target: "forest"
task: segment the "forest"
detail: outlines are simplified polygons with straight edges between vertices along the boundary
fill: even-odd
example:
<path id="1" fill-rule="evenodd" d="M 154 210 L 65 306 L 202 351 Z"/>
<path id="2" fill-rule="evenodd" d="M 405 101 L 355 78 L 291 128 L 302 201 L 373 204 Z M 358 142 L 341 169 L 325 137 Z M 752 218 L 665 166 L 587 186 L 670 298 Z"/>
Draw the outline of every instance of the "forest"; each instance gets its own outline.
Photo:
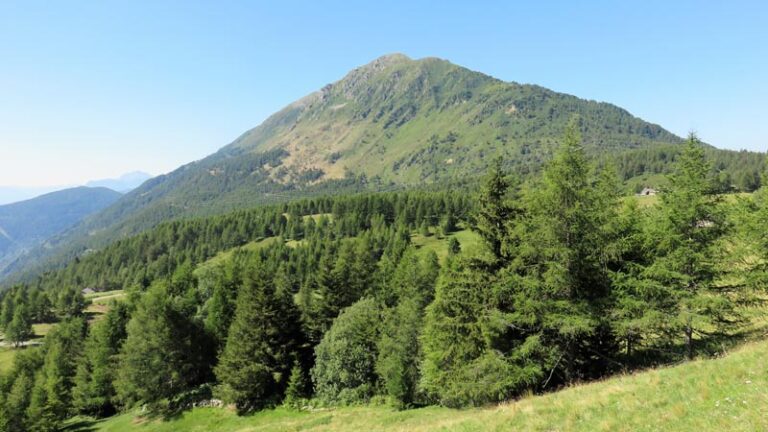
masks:
<path id="1" fill-rule="evenodd" d="M 55 431 L 73 416 L 105 417 L 140 407 L 146 415 L 168 417 L 196 406 L 231 406 L 243 415 L 280 405 L 297 410 L 381 402 L 403 410 L 430 405 L 453 407 L 483 406 L 637 369 L 718 354 L 719 347 L 749 323 L 748 309 L 765 300 L 768 250 L 768 187 L 761 187 L 759 176 L 736 189 L 758 190 L 750 195 L 733 195 L 707 147 L 692 134 L 679 148 L 657 199 L 650 203 L 625 195 L 622 182 L 638 169 L 633 157 L 615 165 L 589 157 L 576 126 L 569 126 L 554 156 L 537 176 L 519 177 L 504 168 L 510 165 L 499 158 L 474 194 L 447 190 L 424 190 L 317 197 L 216 216 L 172 221 L 78 257 L 66 266 L 4 290 L 0 296 L 0 328 L 16 352 L 12 367 L 0 377 L 0 431 Z M 90 313 L 83 289 L 125 292 L 97 317 Z M 445 255 L 418 246 L 413 238 L 435 238 L 447 244 Z M 40 345 L 29 344 L 35 323 L 54 323 Z M 472 231 L 478 244 L 456 240 L 455 232 Z"/>

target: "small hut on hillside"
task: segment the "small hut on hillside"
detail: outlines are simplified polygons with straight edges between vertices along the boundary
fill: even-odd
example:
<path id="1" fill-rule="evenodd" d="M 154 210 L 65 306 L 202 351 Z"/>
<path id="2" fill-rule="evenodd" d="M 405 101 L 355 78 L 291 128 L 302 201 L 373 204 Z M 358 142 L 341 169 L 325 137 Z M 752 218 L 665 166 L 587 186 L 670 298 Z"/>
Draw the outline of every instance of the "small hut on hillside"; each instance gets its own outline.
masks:
<path id="1" fill-rule="evenodd" d="M 642 191 L 637 195 L 640 196 L 652 196 L 657 195 L 657 190 L 656 190 L 652 188 L 646 187 L 642 189 Z"/>

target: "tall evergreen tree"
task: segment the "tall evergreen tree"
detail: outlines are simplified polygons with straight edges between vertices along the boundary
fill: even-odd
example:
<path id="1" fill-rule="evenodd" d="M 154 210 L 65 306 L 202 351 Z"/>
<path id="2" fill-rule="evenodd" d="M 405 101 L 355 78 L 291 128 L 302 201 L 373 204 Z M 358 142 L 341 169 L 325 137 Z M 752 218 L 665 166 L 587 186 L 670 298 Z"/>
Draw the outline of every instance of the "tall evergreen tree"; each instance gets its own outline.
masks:
<path id="1" fill-rule="evenodd" d="M 223 399 L 236 405 L 239 411 L 244 412 L 280 402 L 289 380 L 289 375 L 301 341 L 298 311 L 293 303 L 291 292 L 285 284 L 276 285 L 272 278 L 271 271 L 261 262 L 257 261 L 250 264 L 246 272 L 245 280 L 237 300 L 237 310 L 227 339 L 227 343 L 215 371 L 221 386 L 221 392 Z"/>
<path id="2" fill-rule="evenodd" d="M 394 277 L 392 292 L 397 293 L 397 305 L 384 311 L 380 338 L 378 342 L 378 355 L 376 369 L 384 385 L 384 389 L 401 409 L 416 403 L 418 396 L 418 385 L 420 377 L 419 365 L 421 358 L 421 346 L 419 341 L 423 320 L 424 309 L 433 298 L 434 287 L 439 269 L 435 254 L 419 259 L 414 249 L 410 249 L 402 258 Z"/>
<path id="3" fill-rule="evenodd" d="M 6 340 L 15 346 L 18 347 L 33 336 L 32 325 L 32 317 L 30 316 L 28 304 L 23 303 L 21 304 L 17 304 L 14 308 L 12 320 L 6 325 L 5 332 L 5 336 Z"/>
<path id="4" fill-rule="evenodd" d="M 611 296 L 611 285 L 605 252 L 610 243 L 610 231 L 607 226 L 617 207 L 617 196 L 612 191 L 610 176 L 599 176 L 587 160 L 575 120 L 567 129 L 561 147 L 544 171 L 541 182 L 526 193 L 526 208 L 529 213 L 521 227 L 523 232 L 515 258 L 505 270 L 497 291 L 496 301 L 501 312 L 502 321 L 494 326 L 502 331 L 495 339 L 512 353 L 523 351 L 541 356 L 535 361 L 547 373 L 546 386 L 554 378 L 558 383 L 602 374 L 614 349 L 610 326 L 606 317 Z"/>
<path id="5" fill-rule="evenodd" d="M 474 229 L 480 234 L 495 258 L 501 259 L 506 255 L 503 246 L 507 233 L 507 225 L 509 221 L 517 216 L 517 210 L 509 198 L 511 183 L 502 167 L 502 159 L 498 158 L 491 167 L 480 193 L 478 201 L 478 209 L 475 215 L 475 224 Z"/>
<path id="6" fill-rule="evenodd" d="M 84 354 L 77 369 L 73 391 L 73 404 L 79 412 L 87 415 L 104 416 L 112 414 L 116 411 L 118 404 L 113 383 L 117 376 L 118 360 L 117 356 L 126 337 L 126 328 L 129 317 L 127 304 L 120 302 L 114 302 L 105 317 L 92 325 L 90 333 L 85 342 Z"/>
<path id="7" fill-rule="evenodd" d="M 670 178 L 670 187 L 661 195 L 660 217 L 654 229 L 653 236 L 656 258 L 647 271 L 649 279 L 665 290 L 666 301 L 663 309 L 667 317 L 670 331 L 682 333 L 688 359 L 694 356 L 694 335 L 705 336 L 707 327 L 720 327 L 727 324 L 734 311 L 732 302 L 727 295 L 718 295 L 720 291 L 716 283 L 719 271 L 717 266 L 718 250 L 717 245 L 727 228 L 721 208 L 719 196 L 714 193 L 713 184 L 708 175 L 710 170 L 702 144 L 695 135 L 690 134 L 685 149 L 678 162 L 674 173 Z"/>
<path id="8" fill-rule="evenodd" d="M 86 322 L 81 318 L 73 318 L 60 323 L 46 336 L 44 348 L 45 352 L 43 368 L 37 373 L 32 391 L 28 415 L 32 430 L 43 431 L 54 431 L 58 430 L 62 422 L 73 413 L 72 404 L 72 389 L 78 361 L 82 352 L 83 341 L 86 329 Z"/>
<path id="9" fill-rule="evenodd" d="M 196 307 L 190 303 L 183 290 L 177 287 L 172 290 L 182 295 L 170 297 L 169 286 L 164 283 L 156 283 L 143 296 L 127 327 L 127 337 L 121 349 L 118 377 L 115 383 L 118 399 L 123 405 L 130 406 L 140 402 L 149 404 L 151 408 L 164 408 L 168 399 L 181 392 L 203 383 L 210 379 L 215 345 L 205 331 L 203 324 L 195 317 Z"/>

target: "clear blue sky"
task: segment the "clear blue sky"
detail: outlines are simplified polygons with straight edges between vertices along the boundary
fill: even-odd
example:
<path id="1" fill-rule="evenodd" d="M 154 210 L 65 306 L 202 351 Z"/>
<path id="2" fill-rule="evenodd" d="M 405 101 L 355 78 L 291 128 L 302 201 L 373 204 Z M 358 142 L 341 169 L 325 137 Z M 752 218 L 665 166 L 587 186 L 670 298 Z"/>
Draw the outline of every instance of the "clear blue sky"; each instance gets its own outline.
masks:
<path id="1" fill-rule="evenodd" d="M 157 175 L 210 154 L 288 103 L 339 78 L 349 70 L 386 53 L 402 52 L 412 57 L 437 56 L 508 81 L 537 84 L 586 98 L 611 102 L 682 135 L 693 129 L 706 141 L 723 148 L 765 150 L 768 145 L 768 3 L 759 1 L 547 1 L 454 2 L 386 1 L 374 2 L 302 2 L 162 1 L 21 1 L 0 1 L 0 185 L 74 184 L 140 169 Z"/>

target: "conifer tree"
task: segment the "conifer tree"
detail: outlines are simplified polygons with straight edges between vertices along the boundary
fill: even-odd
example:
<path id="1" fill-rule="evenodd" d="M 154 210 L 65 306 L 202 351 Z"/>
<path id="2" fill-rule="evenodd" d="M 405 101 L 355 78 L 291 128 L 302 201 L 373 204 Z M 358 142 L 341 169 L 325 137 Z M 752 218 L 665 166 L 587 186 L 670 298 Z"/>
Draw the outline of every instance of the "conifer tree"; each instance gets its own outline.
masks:
<path id="1" fill-rule="evenodd" d="M 129 317 L 127 304 L 120 302 L 114 302 L 104 318 L 92 324 L 90 333 L 85 342 L 84 354 L 77 369 L 73 391 L 73 406 L 82 414 L 97 416 L 104 416 L 112 414 L 116 411 L 118 404 L 113 382 L 117 377 L 118 360 L 117 356 L 126 337 L 126 328 Z"/>
<path id="2" fill-rule="evenodd" d="M 62 423 L 72 412 L 72 389 L 77 366 L 77 361 L 81 354 L 86 325 L 82 318 L 74 318 L 62 322 L 46 336 L 44 362 L 42 367 L 35 376 L 35 383 L 31 393 L 31 398 L 28 410 L 29 421 L 33 430 L 46 431 L 57 431 Z"/>
<path id="3" fill-rule="evenodd" d="M 664 305 L 670 331 L 682 333 L 687 357 L 692 358 L 694 354 L 694 335 L 706 336 L 705 327 L 721 327 L 727 324 L 734 311 L 732 302 L 727 295 L 721 295 L 716 283 L 718 272 L 717 262 L 718 250 L 717 245 L 727 228 L 720 205 L 720 198 L 713 192 L 713 185 L 708 176 L 710 170 L 702 144 L 695 135 L 690 134 L 685 149 L 678 162 L 674 173 L 670 178 L 670 188 L 661 195 L 660 218 L 653 230 L 656 259 L 647 272 L 650 280 L 665 290 L 664 295 L 668 300 Z"/>
<path id="4" fill-rule="evenodd" d="M 473 397 L 463 393 L 468 383 L 462 381 L 462 368 L 470 367 L 471 363 L 482 356 L 485 349 L 485 342 L 482 329 L 482 317 L 487 314 L 489 281 L 486 273 L 474 271 L 462 260 L 452 260 L 441 276 L 437 286 L 434 301 L 427 307 L 423 334 L 421 338 L 424 356 L 421 368 L 422 374 L 419 386 L 432 398 L 443 405 L 458 406 L 474 403 Z"/>
<path id="5" fill-rule="evenodd" d="M 271 278 L 270 271 L 262 262 L 257 261 L 250 264 L 238 297 L 236 313 L 224 348 L 215 371 L 221 386 L 221 394 L 224 400 L 235 404 L 240 412 L 245 412 L 262 407 L 271 403 L 275 404 L 280 402 L 289 380 L 289 376 L 297 350 L 301 344 L 298 311 L 293 303 L 291 292 L 285 285 L 277 286 Z"/>
<path id="6" fill-rule="evenodd" d="M 546 386 L 553 380 L 564 382 L 602 374 L 613 350 L 612 333 L 606 316 L 611 296 L 611 282 L 606 268 L 608 260 L 605 251 L 610 243 L 610 231 L 607 226 L 617 205 L 617 196 L 610 192 L 610 176 L 598 176 L 587 159 L 575 121 L 569 125 L 560 148 L 544 171 L 541 182 L 526 192 L 526 207 L 528 214 L 520 227 L 523 231 L 516 257 L 504 271 L 497 292 L 496 302 L 501 314 L 494 327 L 502 331 L 494 337 L 512 357 L 523 349 L 547 373 Z"/>
<path id="7" fill-rule="evenodd" d="M 458 240 L 454 237 L 450 237 L 448 241 L 448 254 L 452 256 L 455 255 L 459 254 L 461 251 L 461 246 Z"/>
<path id="8" fill-rule="evenodd" d="M 502 245 L 506 236 L 506 226 L 510 219 L 514 217 L 515 210 L 508 200 L 511 184 L 502 168 L 502 159 L 498 157 L 491 168 L 481 190 L 478 201 L 478 209 L 475 215 L 475 224 L 474 229 L 480 234 L 495 258 L 501 259 L 503 255 Z"/>
<path id="9" fill-rule="evenodd" d="M 432 253 L 420 259 L 413 248 L 407 251 L 402 258 L 394 275 L 391 291 L 397 296 L 396 305 L 384 311 L 380 338 L 377 345 L 379 354 L 377 359 L 376 370 L 383 382 L 385 391 L 401 409 L 416 403 L 418 396 L 418 383 L 420 378 L 419 365 L 421 358 L 421 351 L 419 339 L 423 321 L 424 309 L 434 298 L 434 287 L 439 271 L 436 254 Z"/>
<path id="10" fill-rule="evenodd" d="M 33 336 L 31 317 L 29 311 L 29 307 L 23 303 L 21 304 L 17 304 L 14 308 L 12 320 L 6 325 L 5 334 L 6 340 L 15 346 L 18 347 Z"/>
<path id="11" fill-rule="evenodd" d="M 127 337 L 121 348 L 120 363 L 117 379 L 115 383 L 118 399 L 122 405 L 131 406 L 140 402 L 149 404 L 152 409 L 163 409 L 166 405 L 167 399 L 204 382 L 210 379 L 214 344 L 204 329 L 203 325 L 194 315 L 197 308 L 184 297 L 169 297 L 169 287 L 164 283 L 156 283 L 143 296 L 127 327 Z M 177 287 L 173 290 L 179 293 L 185 292 Z"/>

